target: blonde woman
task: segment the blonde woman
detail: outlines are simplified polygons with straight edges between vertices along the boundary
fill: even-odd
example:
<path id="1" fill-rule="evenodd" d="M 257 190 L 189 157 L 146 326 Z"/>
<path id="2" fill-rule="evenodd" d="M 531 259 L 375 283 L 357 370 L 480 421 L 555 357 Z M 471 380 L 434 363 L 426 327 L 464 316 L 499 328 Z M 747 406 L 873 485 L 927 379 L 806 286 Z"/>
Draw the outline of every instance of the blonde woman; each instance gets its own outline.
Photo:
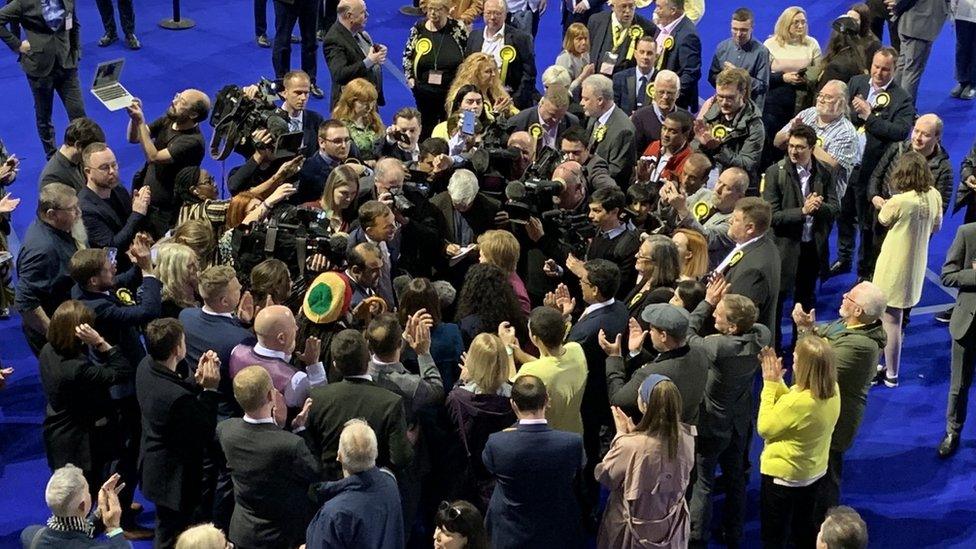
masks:
<path id="1" fill-rule="evenodd" d="M 572 23 L 567 30 L 563 42 L 563 49 L 556 59 L 554 64 L 568 69 L 572 81 L 569 91 L 576 91 L 586 77 L 594 73 L 594 66 L 590 61 L 589 57 L 590 39 L 587 27 L 581 23 Z"/>
<path id="2" fill-rule="evenodd" d="M 346 233 L 350 232 L 350 224 L 356 217 L 356 211 L 353 204 L 359 192 L 359 174 L 351 165 L 341 165 L 333 169 L 328 178 L 320 198 L 313 202 L 306 203 L 304 206 L 322 210 L 329 220 L 331 229 L 336 232 Z"/>
<path id="3" fill-rule="evenodd" d="M 889 299 L 882 321 L 886 334 L 884 385 L 890 388 L 897 388 L 903 335 L 904 310 L 914 307 L 920 300 L 925 274 L 930 236 L 940 229 L 942 221 L 942 199 L 926 160 L 919 152 L 908 151 L 897 160 L 888 180 L 894 194 L 888 200 L 875 196 L 872 201 L 882 204 L 877 221 L 888 229 L 879 253 L 872 280 Z"/>
<path id="4" fill-rule="evenodd" d="M 760 458 L 761 486 L 761 538 L 764 547 L 787 547 L 787 531 L 796 547 L 812 547 L 817 534 L 815 511 L 818 487 L 826 474 L 831 436 L 840 412 L 840 399 L 833 352 L 827 340 L 815 335 L 806 335 L 799 340 L 793 354 L 793 386 L 785 385 L 782 360 L 767 346 L 760 354 L 764 384 L 761 392 L 756 431 L 766 442 Z"/>
<path id="5" fill-rule="evenodd" d="M 445 104 L 445 112 L 451 113 L 455 98 L 461 88 L 471 83 L 482 93 L 484 104 L 484 110 L 490 121 L 499 116 L 507 117 L 518 112 L 514 106 L 510 95 L 504 88 L 499 71 L 494 59 L 491 55 L 481 52 L 476 52 L 468 56 L 458 68 L 457 75 L 451 85 L 447 94 Z"/>
<path id="6" fill-rule="evenodd" d="M 384 135 L 385 129 L 377 109 L 378 92 L 373 84 L 364 78 L 355 78 L 342 88 L 341 94 L 333 110 L 333 118 L 345 123 L 349 131 L 350 136 L 360 153 L 359 160 L 374 160 L 373 146 L 378 137 Z"/>
<path id="7" fill-rule="evenodd" d="M 199 264 L 195 253 L 189 246 L 174 242 L 168 242 L 159 245 L 156 260 L 156 275 L 162 284 L 162 318 L 179 318 L 179 314 L 183 309 L 197 307 L 196 290 L 198 283 Z"/>
<path id="8" fill-rule="evenodd" d="M 792 6 L 785 9 L 777 20 L 773 34 L 764 43 L 770 54 L 771 70 L 769 88 L 763 109 L 763 119 L 766 130 L 767 141 L 766 152 L 775 149 L 771 144 L 776 132 L 788 123 L 805 105 L 810 84 L 818 80 L 821 61 L 821 49 L 817 40 L 808 34 L 808 22 L 806 12 L 800 7 Z M 766 160 L 771 164 L 773 156 Z"/>
<path id="9" fill-rule="evenodd" d="M 500 268 L 508 275 L 508 280 L 518 299 L 520 307 L 527 316 L 531 311 L 531 303 L 524 283 L 517 273 L 516 269 L 520 253 L 520 244 L 511 232 L 502 230 L 489 230 L 477 238 L 480 255 L 480 262 L 490 264 Z"/>
<path id="10" fill-rule="evenodd" d="M 460 379 L 446 399 L 446 406 L 467 455 L 465 486 L 465 500 L 478 501 L 486 508 L 494 484 L 491 476 L 483 465 L 481 457 L 489 435 L 511 426 L 516 420 L 510 404 L 511 386 L 509 382 L 509 360 L 505 345 L 496 334 L 483 333 L 474 338 L 466 354 L 462 355 Z"/>

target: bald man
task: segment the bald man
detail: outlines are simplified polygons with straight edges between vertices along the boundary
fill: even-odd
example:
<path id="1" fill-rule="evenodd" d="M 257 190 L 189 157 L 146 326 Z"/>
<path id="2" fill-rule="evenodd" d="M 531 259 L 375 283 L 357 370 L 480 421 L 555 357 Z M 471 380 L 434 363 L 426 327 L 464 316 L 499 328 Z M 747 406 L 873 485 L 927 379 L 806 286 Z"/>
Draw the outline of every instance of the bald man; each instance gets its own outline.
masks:
<path id="1" fill-rule="evenodd" d="M 199 166 L 204 158 L 206 144 L 198 125 L 208 118 L 211 105 L 209 98 L 204 92 L 194 89 L 188 89 L 177 93 L 165 114 L 147 125 L 140 100 L 136 98 L 126 109 L 130 118 L 127 131 L 128 142 L 140 145 L 147 162 L 143 180 L 134 182 L 133 191 L 144 186 L 150 186 L 152 196 L 147 216 L 151 235 L 158 240 L 175 224 L 178 212 L 182 204 L 174 191 L 176 174 L 184 168 Z"/>
<path id="2" fill-rule="evenodd" d="M 254 344 L 242 343 L 236 346 L 231 353 L 229 370 L 232 379 L 242 370 L 248 366 L 257 365 L 263 367 L 270 375 L 275 389 L 284 396 L 284 400 L 289 409 L 294 410 L 301 408 L 309 394 L 310 388 L 327 383 L 324 367 L 320 359 L 320 342 L 318 338 L 310 337 L 306 339 L 304 350 L 300 355 L 295 353 L 298 326 L 293 314 L 286 306 L 273 305 L 262 309 L 256 316 L 254 326 L 258 341 Z M 292 365 L 292 356 L 305 365 L 305 371 Z"/>
<path id="3" fill-rule="evenodd" d="M 387 58 L 387 47 L 373 42 L 365 27 L 368 18 L 367 7 L 363 0 L 340 0 L 336 12 L 337 18 L 325 34 L 323 48 L 332 83 L 331 96 L 331 106 L 335 106 L 341 94 L 342 87 L 357 78 L 365 78 L 376 87 L 378 94 L 377 104 L 382 107 L 385 103 L 383 91 L 382 66 Z"/>
<path id="4" fill-rule="evenodd" d="M 516 131 L 510 135 L 508 142 L 508 147 L 517 149 L 520 154 L 520 159 L 518 164 L 512 172 L 518 176 L 514 179 L 519 179 L 530 166 L 534 163 L 536 156 L 536 145 L 535 141 L 527 131 Z"/>

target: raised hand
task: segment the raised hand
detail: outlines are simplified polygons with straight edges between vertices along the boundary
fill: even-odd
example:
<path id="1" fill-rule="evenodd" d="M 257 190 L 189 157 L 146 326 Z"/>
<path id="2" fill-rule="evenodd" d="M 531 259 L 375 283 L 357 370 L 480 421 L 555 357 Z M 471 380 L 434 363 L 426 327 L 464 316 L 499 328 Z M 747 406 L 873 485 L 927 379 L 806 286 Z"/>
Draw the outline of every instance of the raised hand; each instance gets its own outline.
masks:
<path id="1" fill-rule="evenodd" d="M 237 308 L 237 316 L 244 324 L 250 324 L 256 314 L 254 300 L 252 295 L 249 291 L 245 291 L 242 295 Z"/>
<path id="2" fill-rule="evenodd" d="M 791 314 L 793 320 L 799 328 L 806 329 L 812 328 L 815 323 L 815 310 L 811 309 L 809 313 L 804 313 L 804 312 L 800 303 L 796 303 Z"/>
<path id="3" fill-rule="evenodd" d="M 0 213 L 9 213 L 13 211 L 17 207 L 20 202 L 20 198 L 12 198 L 11 193 L 6 193 L 0 200 Z"/>
<path id="4" fill-rule="evenodd" d="M 622 334 L 617 334 L 614 341 L 610 342 L 607 338 L 604 330 L 600 329 L 598 336 L 598 342 L 600 346 L 609 357 L 618 357 L 622 356 L 621 344 L 622 340 Z"/>
<path id="5" fill-rule="evenodd" d="M 122 510 L 118 498 L 118 492 L 124 487 L 124 483 L 119 484 L 120 478 L 119 474 L 115 472 L 100 488 L 98 494 L 98 507 L 101 518 L 107 530 L 111 530 L 119 527 L 121 518 Z"/>
<path id="6" fill-rule="evenodd" d="M 726 293 L 729 287 L 729 283 L 725 280 L 723 274 L 717 273 L 710 280 L 706 289 L 706 295 L 705 299 L 713 308 L 719 303 Z"/>
<path id="7" fill-rule="evenodd" d="M 777 356 L 775 350 L 770 347 L 764 347 L 759 354 L 762 370 L 763 381 L 782 382 L 785 371 L 782 366 L 782 359 Z"/>
<path id="8" fill-rule="evenodd" d="M 296 353 L 301 362 L 305 364 L 306 366 L 314 364 L 320 361 L 321 345 L 321 341 L 318 337 L 310 336 L 306 340 L 304 349 L 301 354 Z"/>
<path id="9" fill-rule="evenodd" d="M 85 323 L 76 327 L 75 330 L 76 335 L 83 343 L 101 351 L 107 350 L 109 346 L 103 337 L 93 328 L 89 324 Z"/>
<path id="10" fill-rule="evenodd" d="M 648 334 L 648 331 L 642 329 L 642 328 L 635 318 L 631 317 L 628 324 L 628 349 L 633 352 L 640 350 L 644 341 Z"/>
<path id="11" fill-rule="evenodd" d="M 210 350 L 201 355 L 194 377 L 198 385 L 206 389 L 216 390 L 220 379 L 219 365 L 220 361 L 215 352 Z"/>
<path id="12" fill-rule="evenodd" d="M 306 426 L 312 402 L 312 398 L 307 398 L 303 405 L 301 411 L 293 418 L 292 425 L 292 429 L 296 429 Z"/>

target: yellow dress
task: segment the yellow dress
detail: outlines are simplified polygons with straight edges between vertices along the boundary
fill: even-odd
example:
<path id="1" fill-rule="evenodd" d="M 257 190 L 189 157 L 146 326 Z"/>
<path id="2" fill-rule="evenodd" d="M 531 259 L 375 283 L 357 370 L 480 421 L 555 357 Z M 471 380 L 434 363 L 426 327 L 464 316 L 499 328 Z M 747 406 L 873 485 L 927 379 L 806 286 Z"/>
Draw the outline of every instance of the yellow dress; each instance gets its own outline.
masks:
<path id="1" fill-rule="evenodd" d="M 877 260 L 873 281 L 887 295 L 889 307 L 902 308 L 913 307 L 919 302 L 925 277 L 930 236 L 939 230 L 942 220 L 942 200 L 938 189 L 931 188 L 924 194 L 911 191 L 894 195 L 885 203 L 878 216 L 879 222 L 889 228 Z"/>

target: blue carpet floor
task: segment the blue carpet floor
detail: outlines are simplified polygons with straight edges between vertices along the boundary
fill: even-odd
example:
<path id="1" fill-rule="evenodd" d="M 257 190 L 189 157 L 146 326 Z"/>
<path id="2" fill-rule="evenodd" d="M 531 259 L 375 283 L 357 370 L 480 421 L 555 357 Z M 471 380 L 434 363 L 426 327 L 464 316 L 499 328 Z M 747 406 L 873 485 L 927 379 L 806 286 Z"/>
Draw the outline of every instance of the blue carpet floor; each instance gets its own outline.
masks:
<path id="1" fill-rule="evenodd" d="M 844 502 L 857 508 L 865 516 L 874 547 L 976 547 L 976 440 L 972 427 L 962 433 L 969 438 L 952 461 L 939 462 L 934 449 L 941 437 L 949 372 L 949 340 L 946 328 L 933 320 L 932 314 L 953 300 L 938 284 L 937 276 L 931 274 L 906 336 L 900 388 L 872 390 L 861 431 L 845 462 Z M 121 81 L 144 102 L 147 117 L 160 116 L 177 90 L 197 86 L 212 95 L 226 83 L 246 84 L 271 73 L 270 50 L 258 48 L 253 41 L 252 3 L 241 1 L 184 2 L 184 14 L 196 20 L 197 27 L 180 33 L 163 30 L 155 23 L 170 14 L 170 1 L 144 0 L 138 3 L 138 34 L 145 47 L 133 53 L 117 44 L 105 49 L 95 46 L 102 30 L 93 2 L 84 2 L 77 14 L 82 26 L 84 56 L 80 72 L 83 89 L 88 87 L 97 63 L 123 56 L 128 59 Z M 0 355 L 4 365 L 17 368 L 5 391 L 0 392 L 0 510 L 0 547 L 17 547 L 20 528 L 48 517 L 42 493 L 48 476 L 41 433 L 45 402 L 35 362 L 26 345 L 16 318 L 0 323 Z M 0 51 L 0 89 L 4 94 L 0 113 L 0 137 L 23 161 L 20 179 L 9 189 L 23 200 L 13 219 L 16 233 L 22 235 L 33 216 L 36 200 L 36 180 L 43 163 L 43 153 L 35 134 L 30 90 L 12 52 Z M 944 141 L 956 170 L 976 134 L 973 118 L 976 103 L 953 100 L 946 94 L 953 84 L 954 30 L 948 24 L 936 44 L 920 90 L 919 111 L 939 113 L 946 122 Z M 399 55 L 413 19 L 398 14 L 399 0 L 371 0 L 368 28 L 378 42 L 388 44 L 394 66 L 399 64 Z M 106 130 L 127 182 L 143 161 L 138 146 L 125 144 L 125 112 L 107 112 L 85 91 L 87 110 Z M 706 68 L 717 43 L 728 35 L 728 18 L 737 4 L 728 0 L 709 0 L 706 16 L 700 25 Z M 540 72 L 554 59 L 560 47 L 558 7 L 543 15 L 536 52 Z M 839 1 L 805 1 L 812 32 L 825 47 L 830 20 L 847 8 Z M 849 276 L 830 280 L 820 289 L 818 310 L 822 319 L 835 318 L 841 295 L 855 281 Z M 932 241 L 928 267 L 937 274 L 959 220 L 950 218 Z M 758 546 L 758 474 L 754 469 L 749 488 L 746 546 Z M 750 3 L 757 12 L 756 37 L 762 39 L 768 34 L 785 2 Z M 388 72 L 386 76 L 387 105 L 381 112 L 387 121 L 397 107 L 413 101 L 408 91 Z M 328 91 L 328 74 L 320 53 L 318 82 Z M 55 122 L 59 138 L 66 123 L 63 111 L 56 105 Z M 225 167 L 208 160 L 206 167 L 220 177 Z M 328 109 L 324 101 L 312 101 L 309 107 L 323 112 Z M 702 97 L 712 93 L 703 79 Z M 143 518 L 148 524 L 153 515 L 148 510 Z M 239 161 L 232 157 L 226 168 Z M 268 11 L 273 30 L 273 10 Z"/>

